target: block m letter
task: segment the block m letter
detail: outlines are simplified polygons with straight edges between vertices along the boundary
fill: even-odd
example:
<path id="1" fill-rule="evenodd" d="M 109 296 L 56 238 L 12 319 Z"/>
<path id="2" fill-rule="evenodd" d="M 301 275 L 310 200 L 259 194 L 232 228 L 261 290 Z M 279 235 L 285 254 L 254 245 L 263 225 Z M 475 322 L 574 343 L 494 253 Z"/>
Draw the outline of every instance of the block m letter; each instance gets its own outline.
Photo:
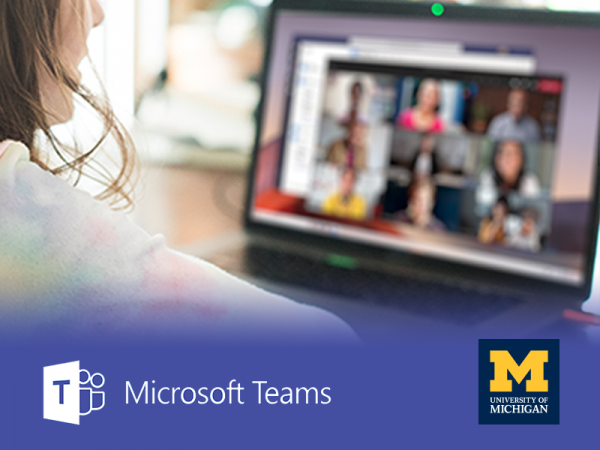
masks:
<path id="1" fill-rule="evenodd" d="M 495 378 L 490 383 L 490 392 L 512 392 L 512 381 L 508 379 L 508 372 L 510 372 L 519 385 L 530 371 L 531 373 L 531 379 L 526 381 L 526 392 L 548 392 L 548 381 L 544 379 L 544 363 L 548 362 L 548 351 L 531 351 L 521 364 L 518 366 L 508 351 L 490 351 L 490 362 L 495 363 Z"/>

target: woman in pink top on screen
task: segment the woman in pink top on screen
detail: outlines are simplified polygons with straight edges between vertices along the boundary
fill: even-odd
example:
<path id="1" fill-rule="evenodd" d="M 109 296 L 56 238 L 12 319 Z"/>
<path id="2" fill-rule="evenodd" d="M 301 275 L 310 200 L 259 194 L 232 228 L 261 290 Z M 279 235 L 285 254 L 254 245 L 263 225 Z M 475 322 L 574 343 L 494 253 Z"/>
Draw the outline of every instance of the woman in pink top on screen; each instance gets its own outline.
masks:
<path id="1" fill-rule="evenodd" d="M 414 131 L 424 133 L 443 133 L 446 127 L 444 122 L 437 112 L 440 104 L 440 82 L 434 79 L 429 78 L 423 80 L 420 85 L 417 92 L 417 102 L 414 107 L 404 110 L 398 115 L 397 122 L 397 126 L 408 131 Z"/>

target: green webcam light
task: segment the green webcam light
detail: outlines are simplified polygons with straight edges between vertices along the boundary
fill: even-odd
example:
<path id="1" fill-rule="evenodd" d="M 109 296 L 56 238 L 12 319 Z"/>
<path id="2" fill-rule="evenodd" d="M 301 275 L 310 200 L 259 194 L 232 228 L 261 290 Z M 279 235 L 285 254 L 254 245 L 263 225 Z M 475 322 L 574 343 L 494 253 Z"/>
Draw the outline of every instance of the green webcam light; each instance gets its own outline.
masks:
<path id="1" fill-rule="evenodd" d="M 443 15 L 445 11 L 445 7 L 440 3 L 436 3 L 432 5 L 431 10 L 432 14 L 437 17 L 439 17 Z"/>

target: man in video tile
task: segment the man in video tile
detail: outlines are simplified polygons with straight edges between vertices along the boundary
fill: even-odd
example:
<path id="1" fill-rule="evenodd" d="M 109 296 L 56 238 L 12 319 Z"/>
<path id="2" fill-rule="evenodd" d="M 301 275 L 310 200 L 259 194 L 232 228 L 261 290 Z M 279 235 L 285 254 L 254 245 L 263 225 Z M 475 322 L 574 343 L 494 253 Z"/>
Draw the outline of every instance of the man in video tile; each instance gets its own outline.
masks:
<path id="1" fill-rule="evenodd" d="M 356 193 L 356 180 L 357 176 L 354 168 L 348 166 L 343 170 L 338 191 L 327 198 L 323 204 L 322 209 L 322 213 L 329 216 L 358 221 L 362 221 L 366 219 L 367 213 L 367 204 L 364 198 L 360 195 Z"/>
<path id="2" fill-rule="evenodd" d="M 437 190 L 436 186 L 431 178 L 416 178 L 411 184 L 408 189 L 408 206 L 406 210 L 401 212 L 397 215 L 397 219 L 401 222 L 411 224 L 418 228 L 439 232 L 446 230 L 446 226 L 438 218 L 434 216 L 433 212 L 435 205 Z"/>
<path id="3" fill-rule="evenodd" d="M 529 107 L 529 95 L 524 89 L 514 89 L 508 94 L 507 111 L 498 115 L 492 119 L 488 129 L 488 134 L 492 140 L 498 141 L 503 140 L 514 140 L 522 142 L 539 142 L 541 135 L 539 123 L 532 117 L 527 114 Z"/>
<path id="4" fill-rule="evenodd" d="M 365 146 L 367 126 L 363 123 L 357 120 L 352 120 L 347 125 L 348 133 L 346 138 L 337 141 L 332 144 L 327 154 L 326 161 L 333 164 L 347 166 L 363 171 L 366 167 L 366 155 L 367 151 Z"/>

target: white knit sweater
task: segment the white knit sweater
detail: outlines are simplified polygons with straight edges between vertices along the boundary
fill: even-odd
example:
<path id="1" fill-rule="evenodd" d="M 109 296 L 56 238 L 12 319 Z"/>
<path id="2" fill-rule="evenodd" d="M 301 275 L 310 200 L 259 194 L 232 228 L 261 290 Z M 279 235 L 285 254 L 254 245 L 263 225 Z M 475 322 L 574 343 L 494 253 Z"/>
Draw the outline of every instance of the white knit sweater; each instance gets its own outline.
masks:
<path id="1" fill-rule="evenodd" d="M 167 333 L 199 335 L 207 337 L 285 339 L 320 342 L 330 340 L 357 342 L 356 336 L 346 324 L 332 314 L 270 294 L 240 280 L 205 262 L 168 249 L 160 236 L 152 237 L 121 214 L 30 162 L 28 149 L 20 143 L 7 142 L 0 144 L 0 318 L 0 326 L 28 330 L 51 327 L 77 333 Z"/>

